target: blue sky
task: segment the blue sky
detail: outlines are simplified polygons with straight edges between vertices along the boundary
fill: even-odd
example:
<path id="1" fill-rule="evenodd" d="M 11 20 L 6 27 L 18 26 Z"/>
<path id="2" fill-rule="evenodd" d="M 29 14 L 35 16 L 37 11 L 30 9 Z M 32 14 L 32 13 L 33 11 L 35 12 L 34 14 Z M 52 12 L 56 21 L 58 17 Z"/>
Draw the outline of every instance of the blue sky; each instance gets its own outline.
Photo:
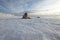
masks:
<path id="1" fill-rule="evenodd" d="M 18 13 L 26 11 L 30 11 L 35 10 L 35 14 L 37 12 L 43 14 L 47 13 L 50 14 L 57 12 L 60 12 L 59 9 L 60 11 L 60 0 L 0 0 L 0 12 L 4 12 L 13 13 Z"/>
<path id="2" fill-rule="evenodd" d="M 39 3 L 37 2 L 42 2 L 44 0 L 0 0 L 0 12 L 5 12 L 18 13 L 24 11 L 31 10 L 31 9 L 33 5 Z"/>

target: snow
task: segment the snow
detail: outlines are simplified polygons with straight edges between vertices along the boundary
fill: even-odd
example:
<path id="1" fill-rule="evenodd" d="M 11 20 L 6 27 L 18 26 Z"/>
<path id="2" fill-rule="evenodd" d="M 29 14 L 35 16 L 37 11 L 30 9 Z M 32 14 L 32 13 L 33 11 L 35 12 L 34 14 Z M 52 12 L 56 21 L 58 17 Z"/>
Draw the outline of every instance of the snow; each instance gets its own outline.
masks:
<path id="1" fill-rule="evenodd" d="M 60 40 L 60 19 L 46 18 L 36 18 L 28 19 L 14 18 L 8 18 L 6 19 L 0 19 L 0 40 Z"/>
<path id="2" fill-rule="evenodd" d="M 0 19 L 3 18 L 3 19 L 6 18 L 19 18 L 19 17 L 8 13 L 4 13 L 0 12 Z"/>

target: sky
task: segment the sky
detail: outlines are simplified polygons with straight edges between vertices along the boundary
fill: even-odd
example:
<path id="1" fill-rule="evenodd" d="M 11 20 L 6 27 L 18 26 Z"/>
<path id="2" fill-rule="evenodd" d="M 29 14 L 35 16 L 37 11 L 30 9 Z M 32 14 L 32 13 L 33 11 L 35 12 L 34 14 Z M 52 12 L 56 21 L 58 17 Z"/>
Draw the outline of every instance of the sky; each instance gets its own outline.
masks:
<path id="1" fill-rule="evenodd" d="M 0 0 L 0 12 L 4 12 L 13 13 L 18 13 L 26 11 L 34 11 L 34 13 L 36 13 L 41 14 L 39 13 L 43 14 L 47 14 L 46 13 L 50 14 L 54 14 L 55 13 L 60 14 L 59 11 L 60 13 L 59 9 L 60 11 L 60 0 Z"/>

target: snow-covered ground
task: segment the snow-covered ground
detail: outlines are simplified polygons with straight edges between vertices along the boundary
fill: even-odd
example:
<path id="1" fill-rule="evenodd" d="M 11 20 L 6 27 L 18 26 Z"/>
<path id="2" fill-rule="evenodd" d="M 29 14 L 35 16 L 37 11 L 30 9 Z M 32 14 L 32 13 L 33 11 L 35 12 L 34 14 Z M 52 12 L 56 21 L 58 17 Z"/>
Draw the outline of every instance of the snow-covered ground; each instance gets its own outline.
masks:
<path id="1" fill-rule="evenodd" d="M 8 19 L 3 18 L 5 19 L 0 19 L 0 40 L 60 40 L 60 19 L 56 19 L 46 18 L 36 18 L 28 19 L 14 18 L 8 18 L 10 19 L 6 18 Z"/>

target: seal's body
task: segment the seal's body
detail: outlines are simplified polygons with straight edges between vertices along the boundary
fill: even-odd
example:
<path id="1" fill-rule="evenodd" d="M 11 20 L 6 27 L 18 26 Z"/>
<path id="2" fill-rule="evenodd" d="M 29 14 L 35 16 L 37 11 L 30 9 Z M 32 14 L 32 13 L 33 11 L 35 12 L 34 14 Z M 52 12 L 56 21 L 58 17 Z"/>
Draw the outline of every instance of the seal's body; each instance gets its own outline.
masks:
<path id="1" fill-rule="evenodd" d="M 30 19 L 30 16 L 29 18 L 27 13 L 26 13 L 23 15 L 23 19 Z"/>

